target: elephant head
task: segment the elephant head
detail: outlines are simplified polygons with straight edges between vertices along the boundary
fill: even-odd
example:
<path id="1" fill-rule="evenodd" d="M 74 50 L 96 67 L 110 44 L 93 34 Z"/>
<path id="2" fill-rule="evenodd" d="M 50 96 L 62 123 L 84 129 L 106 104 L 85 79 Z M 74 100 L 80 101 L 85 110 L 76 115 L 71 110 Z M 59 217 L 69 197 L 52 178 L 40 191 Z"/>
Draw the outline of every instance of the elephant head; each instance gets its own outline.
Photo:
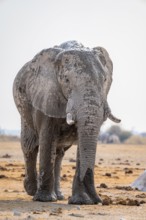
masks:
<path id="1" fill-rule="evenodd" d="M 41 111 L 46 115 L 57 118 L 66 118 L 66 120 L 69 125 L 76 124 L 78 129 L 78 138 L 80 161 L 80 179 L 83 180 L 88 169 L 93 170 L 95 159 L 97 136 L 103 122 L 108 118 L 116 122 L 120 122 L 120 120 L 113 116 L 107 102 L 107 97 L 112 81 L 113 64 L 106 50 L 101 47 L 96 47 L 92 49 L 86 48 L 76 42 L 68 42 L 59 46 L 45 50 L 38 54 L 32 61 L 30 67 L 35 73 L 35 77 L 31 78 L 28 83 L 28 91 L 31 102 L 35 108 Z"/>

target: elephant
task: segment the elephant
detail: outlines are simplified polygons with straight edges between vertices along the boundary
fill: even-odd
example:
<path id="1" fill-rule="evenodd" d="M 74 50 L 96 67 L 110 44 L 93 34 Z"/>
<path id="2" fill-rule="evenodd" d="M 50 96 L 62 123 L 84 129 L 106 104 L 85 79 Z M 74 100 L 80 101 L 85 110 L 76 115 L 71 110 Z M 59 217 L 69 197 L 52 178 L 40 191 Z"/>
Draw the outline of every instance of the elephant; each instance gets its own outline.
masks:
<path id="1" fill-rule="evenodd" d="M 71 147 L 76 141 L 77 145 L 77 150 L 76 171 L 73 181 L 72 194 L 68 202 L 70 204 L 96 204 L 102 202 L 96 191 L 94 181 L 94 171 L 97 139 L 102 123 L 108 118 L 117 123 L 121 120 L 116 118 L 111 111 L 107 101 L 107 97 L 112 81 L 113 64 L 106 49 L 99 47 L 89 48 L 84 46 L 76 41 L 68 41 L 56 46 L 42 50 L 30 61 L 23 66 L 14 79 L 13 88 L 13 93 L 14 101 L 21 117 L 21 147 L 23 152 L 25 164 L 25 170 L 24 187 L 27 193 L 32 196 L 34 201 L 53 202 L 59 200 L 63 200 L 64 196 L 61 191 L 60 186 L 61 164 L 65 151 Z M 36 166 L 38 151 L 39 153 L 39 168 L 38 173 Z"/>
<path id="2" fill-rule="evenodd" d="M 134 189 L 138 189 L 140 191 L 146 192 L 146 169 L 143 173 L 142 172 L 138 178 L 137 176 L 137 178 L 131 185 L 132 188 Z"/>

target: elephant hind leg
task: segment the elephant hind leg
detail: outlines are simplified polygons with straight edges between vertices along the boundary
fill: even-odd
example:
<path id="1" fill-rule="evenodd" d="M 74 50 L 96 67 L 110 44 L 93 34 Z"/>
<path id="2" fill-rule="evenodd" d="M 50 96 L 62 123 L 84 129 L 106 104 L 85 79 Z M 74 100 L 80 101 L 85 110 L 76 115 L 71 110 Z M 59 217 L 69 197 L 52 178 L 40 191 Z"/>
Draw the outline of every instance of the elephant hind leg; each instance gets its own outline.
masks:
<path id="1" fill-rule="evenodd" d="M 55 165 L 55 192 L 57 196 L 58 201 L 59 200 L 63 200 L 64 198 L 64 196 L 61 191 L 60 186 L 61 166 L 64 155 L 66 150 L 67 150 L 72 146 L 70 145 L 64 148 L 64 145 L 63 147 L 56 150 L 56 154 Z"/>
<path id="2" fill-rule="evenodd" d="M 63 200 L 64 198 L 64 197 L 60 189 L 60 182 L 61 166 L 62 161 L 64 154 L 64 150 L 62 149 L 60 149 L 56 151 L 56 155 L 55 166 L 55 192 L 57 196 L 58 201 L 59 200 Z"/>
<path id="3" fill-rule="evenodd" d="M 38 150 L 38 142 L 37 137 L 34 131 L 26 125 L 26 123 L 22 121 L 21 136 L 21 145 L 24 156 L 25 162 L 25 172 L 24 187 L 26 191 L 29 195 L 33 196 L 37 190 L 37 174 L 36 165 Z"/>

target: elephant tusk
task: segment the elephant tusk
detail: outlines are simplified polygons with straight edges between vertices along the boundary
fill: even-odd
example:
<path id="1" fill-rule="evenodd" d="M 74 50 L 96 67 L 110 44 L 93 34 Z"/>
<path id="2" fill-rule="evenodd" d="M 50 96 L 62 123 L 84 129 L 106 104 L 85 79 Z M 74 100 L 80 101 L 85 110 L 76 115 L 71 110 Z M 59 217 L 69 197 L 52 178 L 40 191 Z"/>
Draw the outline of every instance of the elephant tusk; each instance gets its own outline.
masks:
<path id="1" fill-rule="evenodd" d="M 67 119 L 67 124 L 70 125 L 76 124 L 75 123 L 75 122 L 72 118 L 72 114 L 71 113 L 67 113 L 67 117 L 66 121 Z"/>
<path id="2" fill-rule="evenodd" d="M 109 113 L 108 116 L 108 118 L 112 121 L 116 123 L 120 123 L 121 121 L 121 120 L 115 117 L 115 115 L 114 117 L 112 113 Z"/>
<path id="3" fill-rule="evenodd" d="M 121 120 L 115 117 L 111 112 L 111 110 L 106 100 L 105 105 L 105 114 L 106 118 L 108 118 L 112 121 L 116 123 L 120 123 L 121 121 Z"/>

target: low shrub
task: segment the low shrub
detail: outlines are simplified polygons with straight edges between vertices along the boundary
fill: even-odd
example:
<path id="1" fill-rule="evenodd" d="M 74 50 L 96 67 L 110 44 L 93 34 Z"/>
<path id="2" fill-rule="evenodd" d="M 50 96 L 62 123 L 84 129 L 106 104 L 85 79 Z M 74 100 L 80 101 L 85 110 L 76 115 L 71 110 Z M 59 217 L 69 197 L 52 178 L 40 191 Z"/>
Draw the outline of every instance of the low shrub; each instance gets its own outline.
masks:
<path id="1" fill-rule="evenodd" d="M 138 145 L 146 144 L 146 137 L 144 137 L 137 135 L 133 135 L 129 137 L 125 142 L 127 144 L 140 144 Z"/>

